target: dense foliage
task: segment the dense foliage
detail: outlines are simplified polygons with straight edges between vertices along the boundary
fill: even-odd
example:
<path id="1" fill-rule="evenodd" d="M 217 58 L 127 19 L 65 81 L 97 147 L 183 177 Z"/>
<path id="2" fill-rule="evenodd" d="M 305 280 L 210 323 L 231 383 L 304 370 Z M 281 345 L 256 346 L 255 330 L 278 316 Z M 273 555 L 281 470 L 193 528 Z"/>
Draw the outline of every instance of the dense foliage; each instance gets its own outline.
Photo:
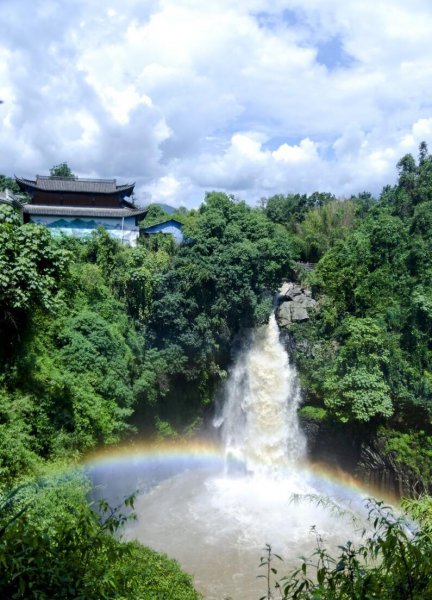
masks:
<path id="1" fill-rule="evenodd" d="M 293 246 L 287 233 L 269 221 L 261 211 L 251 208 L 243 202 L 237 202 L 221 193 L 207 194 L 205 201 L 196 214 L 187 220 L 184 230 L 188 241 L 178 250 L 155 295 L 149 322 L 149 357 L 154 362 L 139 383 L 142 397 L 154 401 L 164 397 L 162 419 L 189 416 L 197 415 L 197 404 L 210 403 L 216 387 L 224 376 L 224 370 L 229 363 L 233 341 L 240 332 L 268 319 L 272 304 L 271 298 L 283 276 L 289 273 L 294 254 Z M 157 379 L 151 374 L 155 370 L 159 375 Z"/>
<path id="2" fill-rule="evenodd" d="M 199 596 L 195 591 L 190 577 L 182 572 L 175 562 L 135 542 L 123 542 L 119 537 L 119 531 L 129 517 L 119 509 L 112 509 L 103 502 L 94 507 L 86 500 L 87 484 L 78 475 L 48 480 L 43 480 L 36 484 L 18 487 L 0 497 L 0 596 L 7 599 L 44 600 L 61 598 L 87 600 L 136 600 L 140 598 L 158 599 L 171 597 L 177 600 L 198 600 Z M 125 499 L 124 511 L 133 506 L 133 497 Z"/>
<path id="3" fill-rule="evenodd" d="M 0 224 L 0 236 L 4 241 L 0 253 L 4 291 L 0 297 L 3 360 L 0 375 L 0 466 L 3 485 L 17 476 L 31 471 L 44 458 L 60 458 L 92 447 L 97 444 L 117 441 L 121 433 L 128 429 L 127 418 L 131 414 L 133 401 L 131 381 L 138 366 L 140 341 L 121 303 L 107 285 L 97 264 L 85 261 L 83 255 L 93 247 L 83 246 L 78 242 L 56 241 L 44 228 L 31 225 L 13 226 Z M 105 238 L 102 234 L 94 243 L 104 248 Z"/>
<path id="4" fill-rule="evenodd" d="M 367 424 L 369 436 L 378 431 L 387 452 L 391 453 L 393 465 L 410 466 L 413 482 L 419 480 L 416 459 L 428 464 L 427 444 L 422 446 L 417 439 L 430 440 L 432 432 L 431 376 L 432 368 L 431 325 L 432 272 L 430 234 L 432 227 L 431 193 L 432 187 L 432 159 L 422 143 L 418 164 L 409 154 L 398 163 L 399 179 L 395 186 L 385 188 L 377 202 L 364 194 L 346 204 L 342 230 L 335 224 L 326 233 L 322 212 L 328 210 L 333 201 L 311 210 L 302 218 L 297 230 L 305 232 L 313 239 L 319 260 L 315 270 L 308 279 L 319 302 L 319 311 L 310 322 L 297 324 L 291 329 L 297 343 L 297 361 L 301 371 L 308 408 L 303 409 L 306 417 L 314 406 L 332 419 L 349 424 Z M 422 458 L 417 457 L 414 447 L 419 449 Z M 358 430 L 364 436 L 365 428 Z M 307 235 L 302 242 L 307 245 Z"/>
<path id="5" fill-rule="evenodd" d="M 4 190 L 7 189 L 11 191 L 11 192 L 18 193 L 19 191 L 19 187 L 17 183 L 14 178 L 8 177 L 5 176 L 0 174 L 0 190 Z"/>
<path id="6" fill-rule="evenodd" d="M 221 194 L 208 194 L 200 211 L 181 215 L 188 241 L 180 247 L 175 246 L 170 236 L 158 235 L 147 239 L 135 248 L 121 246 L 102 229 L 90 240 L 55 238 L 43 227 L 0 221 L 0 331 L 2 363 L 0 367 L 0 398 L 1 422 L 0 463 L 3 485 L 21 473 L 31 472 L 42 459 L 61 458 L 103 444 L 116 442 L 137 425 L 148 431 L 173 432 L 172 425 L 181 430 L 198 423 L 228 365 L 233 341 L 240 332 L 266 320 L 271 309 L 271 297 L 283 276 L 289 272 L 294 253 L 287 231 L 274 224 L 259 210 Z M 154 209 L 160 217 L 161 208 Z"/>

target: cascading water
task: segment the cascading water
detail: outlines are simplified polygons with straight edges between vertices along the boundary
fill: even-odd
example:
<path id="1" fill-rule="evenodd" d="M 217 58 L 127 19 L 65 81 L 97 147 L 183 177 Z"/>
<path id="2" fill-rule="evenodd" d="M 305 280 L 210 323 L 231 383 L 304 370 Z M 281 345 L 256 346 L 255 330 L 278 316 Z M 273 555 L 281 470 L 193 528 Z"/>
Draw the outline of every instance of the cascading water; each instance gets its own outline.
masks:
<path id="1" fill-rule="evenodd" d="M 315 537 L 309 532 L 313 525 L 329 540 L 338 543 L 345 541 L 342 518 L 326 508 L 326 500 L 320 505 L 306 501 L 307 497 L 331 498 L 331 504 L 346 509 L 352 499 L 360 506 L 361 497 L 310 473 L 306 464 L 306 443 L 297 418 L 300 395 L 296 373 L 280 340 L 276 320 L 273 314 L 267 326 L 259 329 L 252 335 L 248 345 L 237 359 L 226 384 L 224 407 L 216 423 L 221 429 L 228 468 L 202 465 L 198 468 L 192 461 L 177 474 L 163 477 L 137 500 L 136 508 L 139 519 L 127 534 L 178 560 L 184 569 L 194 575 L 196 584 L 207 600 L 219 600 L 230 597 L 234 600 L 253 600 L 262 596 L 261 580 L 256 579 L 258 565 L 264 544 L 268 543 L 288 560 L 287 570 L 299 556 L 314 549 Z M 352 524 L 347 523 L 347 535 L 353 538 Z M 301 501 L 293 503 L 293 497 Z"/>
<path id="2" fill-rule="evenodd" d="M 305 457 L 306 441 L 299 425 L 297 410 L 301 399 L 295 367 L 289 363 L 288 356 L 279 338 L 279 329 L 273 313 L 267 326 L 255 331 L 250 348 L 239 357 L 226 386 L 226 397 L 221 420 L 223 431 L 223 439 L 228 461 L 233 459 L 244 464 L 248 472 L 254 474 L 260 473 L 277 475 L 290 466 L 299 464 Z"/>

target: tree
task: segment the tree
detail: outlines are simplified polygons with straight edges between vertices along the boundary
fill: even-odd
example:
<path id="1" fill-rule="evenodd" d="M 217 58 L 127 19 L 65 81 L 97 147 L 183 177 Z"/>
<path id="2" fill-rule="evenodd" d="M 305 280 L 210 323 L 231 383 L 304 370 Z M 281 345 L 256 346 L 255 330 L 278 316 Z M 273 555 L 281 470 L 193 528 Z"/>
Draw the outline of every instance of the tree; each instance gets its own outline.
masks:
<path id="1" fill-rule="evenodd" d="M 326 393 L 325 404 L 340 420 L 347 421 L 352 420 L 366 422 L 377 415 L 387 417 L 392 416 L 393 408 L 390 393 L 390 389 L 385 376 L 385 370 L 389 360 L 388 344 L 386 340 L 385 334 L 379 324 L 370 319 L 357 319 L 349 318 L 344 323 L 343 327 L 345 339 L 332 368 L 328 373 L 324 383 Z"/>
<path id="2" fill-rule="evenodd" d="M 16 209 L 6 204 L 0 204 L 0 223 L 10 224 L 12 225 L 19 226 L 22 220 L 21 217 Z"/>
<path id="3" fill-rule="evenodd" d="M 413 213 L 414 207 L 423 202 L 432 200 L 432 158 L 428 153 L 427 143 L 421 142 L 419 149 L 419 154 L 418 165 L 412 155 L 408 154 L 401 158 L 397 165 L 399 176 L 397 185 L 393 187 L 387 185 L 383 190 L 381 197 L 382 202 L 390 207 L 393 213 L 404 219 L 410 218 Z"/>
<path id="4" fill-rule="evenodd" d="M 18 185 L 15 180 L 9 177 L 2 175 L 0 175 L 0 191 L 7 189 L 15 193 L 19 193 L 20 190 Z"/>
<path id="5" fill-rule="evenodd" d="M 309 195 L 291 194 L 286 195 L 278 194 L 268 199 L 262 199 L 262 205 L 265 206 L 264 212 L 270 220 L 276 223 L 283 224 L 291 230 L 295 230 L 295 224 L 301 222 L 309 211 L 315 208 L 324 206 L 327 204 L 336 200 L 335 196 L 329 193 L 315 192 Z"/>
<path id="6" fill-rule="evenodd" d="M 0 223 L 0 354 L 5 351 L 6 345 L 10 345 L 18 333 L 25 320 L 26 316 L 37 308 L 48 310 L 55 308 L 57 302 L 60 281 L 67 269 L 68 261 L 67 254 L 52 237 L 46 228 L 33 225 L 16 226 L 8 223 Z"/>
<path id="7" fill-rule="evenodd" d="M 324 203 L 307 212 L 303 220 L 296 225 L 297 239 L 302 252 L 303 258 L 308 261 L 317 262 L 320 257 L 339 240 L 343 240 L 354 226 L 356 221 L 357 205 L 352 201 L 338 201 L 334 200 L 327 203 Z"/>
<path id="8" fill-rule="evenodd" d="M 268 319 L 271 308 L 267 295 L 276 292 L 283 277 L 289 275 L 295 254 L 291 238 L 285 228 L 271 222 L 260 209 L 255 209 L 220 192 L 209 192 L 194 219 L 189 219 L 184 228 L 186 237 L 189 241 L 178 249 L 170 269 L 165 274 L 154 295 L 153 309 L 150 315 L 150 344 L 164 354 L 174 348 L 177 357 L 168 376 L 177 388 L 181 387 L 199 403 L 210 402 L 214 391 L 230 359 L 230 349 L 234 338 L 242 331 Z M 193 404 L 191 399 L 183 409 L 188 413 Z M 167 407 L 169 399 L 166 394 L 163 404 Z M 183 360 L 177 358 L 180 351 Z"/>
<path id="9" fill-rule="evenodd" d="M 54 166 L 50 169 L 50 175 L 53 176 L 58 177 L 71 178 L 75 177 L 67 163 L 68 162 L 63 162 L 59 164 Z"/>
<path id="10" fill-rule="evenodd" d="M 163 208 L 156 204 L 148 206 L 148 210 L 144 218 L 140 223 L 140 227 L 148 227 L 159 223 L 167 220 L 171 217 Z"/>

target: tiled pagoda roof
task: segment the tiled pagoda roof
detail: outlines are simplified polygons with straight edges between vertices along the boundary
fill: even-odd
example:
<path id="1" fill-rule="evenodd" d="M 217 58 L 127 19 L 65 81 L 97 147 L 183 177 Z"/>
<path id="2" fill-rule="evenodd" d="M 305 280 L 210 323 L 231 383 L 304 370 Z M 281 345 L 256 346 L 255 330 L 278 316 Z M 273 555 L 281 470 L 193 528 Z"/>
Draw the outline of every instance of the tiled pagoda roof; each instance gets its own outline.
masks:
<path id="1" fill-rule="evenodd" d="M 116 185 L 116 179 L 93 179 L 73 177 L 63 178 L 65 177 L 45 176 L 36 175 L 36 180 L 31 180 L 23 178 L 15 177 L 16 180 L 21 189 L 30 188 L 43 191 L 52 192 L 66 192 L 81 193 L 104 194 L 116 194 L 121 193 L 127 196 L 131 195 L 135 184 Z"/>
<path id="2" fill-rule="evenodd" d="M 136 209 L 128 208 L 114 208 L 92 207 L 58 206 L 57 206 L 27 204 L 23 206 L 23 212 L 30 215 L 63 216 L 88 217 L 117 217 L 117 218 L 137 216 L 143 215 L 147 213 L 147 208 Z"/>

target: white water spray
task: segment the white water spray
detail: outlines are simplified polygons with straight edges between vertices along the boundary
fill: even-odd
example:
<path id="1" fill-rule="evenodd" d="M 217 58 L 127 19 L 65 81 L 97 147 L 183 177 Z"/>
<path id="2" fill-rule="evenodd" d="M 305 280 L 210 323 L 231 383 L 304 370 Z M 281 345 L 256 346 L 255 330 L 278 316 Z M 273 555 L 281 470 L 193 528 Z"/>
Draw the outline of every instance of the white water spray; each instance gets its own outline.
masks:
<path id="1" fill-rule="evenodd" d="M 226 399 L 222 414 L 223 436 L 228 462 L 233 459 L 244 464 L 248 472 L 255 474 L 271 474 L 276 475 L 291 466 L 298 466 L 305 457 L 306 441 L 299 425 L 297 411 L 301 400 L 295 367 L 290 362 L 286 351 L 279 338 L 279 329 L 273 313 L 268 324 L 255 332 L 248 349 L 242 353 L 235 365 L 226 386 Z"/>

